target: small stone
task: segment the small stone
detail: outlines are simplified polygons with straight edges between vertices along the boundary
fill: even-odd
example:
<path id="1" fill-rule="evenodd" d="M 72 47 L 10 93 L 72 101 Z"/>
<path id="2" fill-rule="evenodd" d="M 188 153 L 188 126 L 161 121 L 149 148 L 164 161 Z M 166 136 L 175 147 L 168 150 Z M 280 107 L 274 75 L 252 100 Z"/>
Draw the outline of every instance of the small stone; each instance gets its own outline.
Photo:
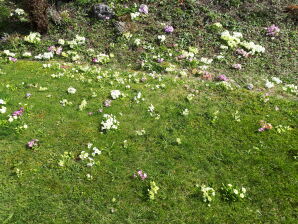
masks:
<path id="1" fill-rule="evenodd" d="M 112 9 L 108 6 L 104 4 L 95 4 L 92 8 L 93 15 L 98 19 L 102 20 L 106 20 L 111 19 L 114 15 L 114 13 Z"/>
<path id="2" fill-rule="evenodd" d="M 247 86 L 246 84 L 246 89 L 251 90 L 255 87 L 254 86 L 253 84 L 248 84 Z"/>

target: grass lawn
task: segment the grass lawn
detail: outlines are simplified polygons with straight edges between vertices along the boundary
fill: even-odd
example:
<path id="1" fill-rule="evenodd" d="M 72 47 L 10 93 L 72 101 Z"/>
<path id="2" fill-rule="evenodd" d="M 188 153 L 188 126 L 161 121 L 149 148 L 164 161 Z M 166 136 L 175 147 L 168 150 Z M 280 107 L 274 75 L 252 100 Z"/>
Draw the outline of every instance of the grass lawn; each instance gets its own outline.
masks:
<path id="1" fill-rule="evenodd" d="M 49 68 L 43 68 L 42 63 L 25 61 L 19 61 L 12 64 L 0 64 L 0 96 L 6 103 L 7 112 L 0 115 L 1 184 L 0 223 L 121 223 L 211 223 L 296 223 L 297 217 L 297 115 L 298 103 L 293 97 L 272 93 L 267 96 L 261 91 L 251 91 L 235 87 L 231 89 L 214 82 L 204 81 L 194 78 L 178 78 L 170 74 L 160 75 L 111 68 L 87 67 L 55 63 Z M 246 188 L 245 198 L 234 201 L 225 201 L 220 187 L 228 184 Z M 101 124 L 104 114 L 114 114 L 119 124 L 117 130 L 111 130 L 101 133 Z M 215 189 L 215 196 L 209 205 L 203 201 L 201 189 L 202 184 Z M 111 90 L 120 90 L 122 97 L 111 101 L 111 107 L 102 106 L 104 101 L 111 98 Z M 159 188 L 154 200 L 149 200 L 148 189 L 152 180 Z M 19 109 L 24 106 L 24 114 L 12 122 L 7 121 L 8 115 Z M 270 130 L 259 132 L 261 119 L 274 127 Z M 144 180 L 132 177 L 140 169 L 149 176 Z M 25 146 L 31 139 L 39 139 L 38 146 L 31 149 Z M 101 151 L 101 155 L 91 156 L 94 146 Z M 69 86 L 78 90 L 73 95 L 67 92 Z M 83 157 L 82 151 L 88 152 L 93 161 Z M 88 105 L 81 105 L 84 98 Z M 28 128 L 21 128 L 26 124 Z"/>

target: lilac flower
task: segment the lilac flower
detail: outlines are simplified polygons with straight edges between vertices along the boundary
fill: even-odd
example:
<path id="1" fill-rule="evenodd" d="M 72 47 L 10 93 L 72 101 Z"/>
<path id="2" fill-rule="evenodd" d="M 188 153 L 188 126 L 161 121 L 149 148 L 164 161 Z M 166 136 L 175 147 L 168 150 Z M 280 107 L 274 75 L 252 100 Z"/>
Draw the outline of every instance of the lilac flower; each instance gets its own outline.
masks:
<path id="1" fill-rule="evenodd" d="M 56 50 L 56 54 L 59 55 L 62 53 L 63 48 L 62 47 L 58 47 Z"/>
<path id="2" fill-rule="evenodd" d="M 244 57 L 248 57 L 250 54 L 244 50 L 242 49 L 237 49 L 236 52 L 236 54 L 240 55 Z"/>
<path id="3" fill-rule="evenodd" d="M 148 177 L 146 173 L 142 173 L 144 172 L 141 170 L 139 170 L 138 169 L 137 174 L 133 174 L 134 179 L 135 178 L 140 177 L 142 181 L 143 180 L 144 180 Z"/>
<path id="4" fill-rule="evenodd" d="M 174 32 L 174 30 L 173 26 L 168 26 L 170 25 L 166 26 L 164 30 L 166 33 L 170 33 Z"/>
<path id="5" fill-rule="evenodd" d="M 157 61 L 159 63 L 161 63 L 165 60 L 162 58 L 158 58 Z"/>
<path id="6" fill-rule="evenodd" d="M 223 75 L 219 75 L 217 78 L 218 81 L 228 81 L 228 78 L 226 76 L 222 74 Z"/>
<path id="7" fill-rule="evenodd" d="M 269 36 L 273 36 L 271 37 L 277 36 L 280 31 L 280 28 L 273 24 L 273 25 L 270 26 L 264 29 L 267 31 L 266 35 Z"/>
<path id="8" fill-rule="evenodd" d="M 33 139 L 27 143 L 27 147 L 31 149 L 38 146 L 38 144 L 39 140 L 37 139 Z"/>
<path id="9" fill-rule="evenodd" d="M 54 46 L 50 46 L 49 48 L 48 46 L 48 51 L 51 52 L 55 52 L 56 51 L 56 47 Z"/>
<path id="10" fill-rule="evenodd" d="M 104 101 L 103 105 L 106 107 L 110 107 L 112 102 L 112 100 L 108 99 Z"/>
<path id="11" fill-rule="evenodd" d="M 242 69 L 242 65 L 240 64 L 234 64 L 233 63 L 232 68 L 239 70 Z"/>
<path id="12" fill-rule="evenodd" d="M 262 120 L 260 122 L 261 128 L 258 129 L 259 132 L 261 132 L 272 129 L 274 127 L 269 123 L 266 122 Z"/>
<path id="13" fill-rule="evenodd" d="M 22 107 L 18 110 L 13 112 L 12 115 L 13 116 L 17 116 L 15 117 L 21 116 L 22 116 L 22 115 L 24 112 L 24 108 Z"/>
<path id="14" fill-rule="evenodd" d="M 17 58 L 11 57 L 7 58 L 10 60 L 8 61 L 16 62 L 17 60 Z"/>
<path id="15" fill-rule="evenodd" d="M 261 127 L 263 128 L 259 128 L 258 131 L 261 132 L 265 131 L 265 128 Z"/>
<path id="16" fill-rule="evenodd" d="M 144 4 L 142 4 L 141 6 L 140 4 L 139 12 L 141 13 L 148 14 L 149 10 L 148 6 Z"/>
<path id="17" fill-rule="evenodd" d="M 96 58 L 93 58 L 92 61 L 94 63 L 98 63 L 100 61 Z"/>

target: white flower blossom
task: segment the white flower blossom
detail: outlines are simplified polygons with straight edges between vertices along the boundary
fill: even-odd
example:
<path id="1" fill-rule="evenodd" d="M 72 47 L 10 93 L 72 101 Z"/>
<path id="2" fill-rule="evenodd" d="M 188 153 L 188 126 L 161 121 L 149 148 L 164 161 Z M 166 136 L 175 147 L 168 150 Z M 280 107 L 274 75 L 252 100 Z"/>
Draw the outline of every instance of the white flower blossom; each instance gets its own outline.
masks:
<path id="1" fill-rule="evenodd" d="M 121 96 L 121 92 L 118 90 L 112 90 L 111 93 L 112 100 L 113 98 L 114 100 L 120 97 Z"/>
<path id="2" fill-rule="evenodd" d="M 265 87 L 269 89 L 274 87 L 274 83 L 269 81 L 270 80 L 266 80 Z"/>
<path id="3" fill-rule="evenodd" d="M 6 113 L 7 109 L 6 107 L 2 106 L 0 109 L 0 113 L 2 114 Z"/>
<path id="4" fill-rule="evenodd" d="M 75 88 L 71 87 L 70 86 L 67 90 L 68 93 L 71 94 L 75 94 L 77 90 Z"/>
<path id="5" fill-rule="evenodd" d="M 115 116 L 111 114 L 104 114 L 103 117 L 103 121 L 101 123 L 101 130 L 103 131 L 107 131 L 113 129 L 118 129 L 119 122 L 117 121 Z"/>
<path id="6" fill-rule="evenodd" d="M 272 81 L 276 83 L 276 84 L 280 84 L 283 82 L 277 77 L 272 77 Z"/>

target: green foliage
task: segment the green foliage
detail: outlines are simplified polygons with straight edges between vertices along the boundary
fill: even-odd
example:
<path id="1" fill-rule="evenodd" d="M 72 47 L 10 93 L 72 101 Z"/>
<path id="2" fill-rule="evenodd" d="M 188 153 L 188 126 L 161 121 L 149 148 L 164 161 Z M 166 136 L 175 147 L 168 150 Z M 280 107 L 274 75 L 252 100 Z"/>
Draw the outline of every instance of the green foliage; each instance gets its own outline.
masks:
<path id="1" fill-rule="evenodd" d="M 10 13 L 10 9 L 2 2 L 0 2 L 0 33 L 5 27 L 5 25 L 6 27 L 9 20 Z"/>
<path id="2" fill-rule="evenodd" d="M 5 75 L 1 75 L 0 96 L 7 100 L 7 114 L 1 115 L 1 120 L 5 120 L 9 114 L 18 108 L 20 102 L 28 105 L 30 114 L 26 109 L 21 121 L 28 125 L 28 129 L 19 133 L 0 127 L 0 146 L 3 162 L 0 166 L 3 183 L 0 221 L 9 219 L 11 223 L 121 223 L 129 222 L 152 223 L 173 223 L 177 220 L 184 223 L 230 223 L 241 223 L 244 219 L 248 223 L 279 222 L 295 223 L 295 200 L 296 186 L 293 181 L 297 159 L 297 129 L 279 133 L 274 129 L 261 133 L 257 132 L 260 120 L 265 119 L 275 127 L 287 127 L 297 123 L 297 102 L 287 99 L 270 96 L 270 101 L 266 103 L 258 98 L 258 94 L 241 89 L 232 91 L 219 91 L 214 83 L 190 79 L 174 78 L 173 74 L 159 76 L 161 81 L 144 73 L 135 74 L 134 71 L 118 70 L 115 66 L 96 68 L 61 63 L 60 69 L 54 62 L 51 68 L 44 69 L 41 63 L 19 61 L 13 64 L 1 64 L 0 66 Z M 103 152 L 98 158 L 99 165 L 88 167 L 78 157 L 90 141 Z M 222 195 L 234 204 L 226 203 L 222 200 L 212 200 L 212 206 L 208 207 L 197 194 L 196 184 L 210 186 L 216 190 L 216 198 Z M 99 108 L 103 109 L 105 113 L 116 115 L 120 123 L 118 131 L 101 134 L 99 129 L 102 118 Z M 112 107 L 102 107 L 102 102 L 108 99 L 112 89 L 118 89 L 127 96 L 112 101 Z M 130 176 L 138 169 L 143 169 L 148 175 L 151 186 L 141 180 L 131 181 Z M 33 138 L 41 140 L 37 151 L 26 149 L 25 144 Z M 157 121 L 147 110 L 150 104 L 154 105 L 161 117 Z M 227 189 L 218 192 L 223 184 L 234 183 L 233 191 Z M 145 100 L 137 103 L 133 99 L 140 90 Z M 77 109 L 84 98 L 88 103 L 82 112 Z M 78 90 L 74 95 L 68 94 L 67 90 L 71 85 Z M 198 90 L 190 100 L 185 99 L 190 93 L 190 89 Z M 72 105 L 63 106 L 59 102 L 66 98 Z M 247 189 L 247 197 L 241 198 L 242 186 Z M 189 108 L 189 116 L 182 116 L 180 111 Z M 136 130 L 146 130 L 146 135 L 136 135 Z M 241 120 L 236 122 L 234 115 L 237 110 Z M 50 75 L 64 73 L 60 78 L 54 78 Z M 151 88 L 165 83 L 165 88 Z M 28 99 L 23 97 L 29 92 L 33 95 Z M 131 89 L 125 88 L 129 78 Z M 144 83 L 139 81 L 143 77 L 148 78 Z M 40 91 L 40 87 L 48 87 L 46 91 Z M 256 215 L 256 208 L 263 215 Z M 274 110 L 277 105 L 281 110 Z M 123 78 L 125 84 L 120 84 Z M 148 201 L 149 193 L 152 199 Z M 271 209 L 278 206 L 278 210 Z M 239 194 L 234 192 L 235 187 Z"/>

